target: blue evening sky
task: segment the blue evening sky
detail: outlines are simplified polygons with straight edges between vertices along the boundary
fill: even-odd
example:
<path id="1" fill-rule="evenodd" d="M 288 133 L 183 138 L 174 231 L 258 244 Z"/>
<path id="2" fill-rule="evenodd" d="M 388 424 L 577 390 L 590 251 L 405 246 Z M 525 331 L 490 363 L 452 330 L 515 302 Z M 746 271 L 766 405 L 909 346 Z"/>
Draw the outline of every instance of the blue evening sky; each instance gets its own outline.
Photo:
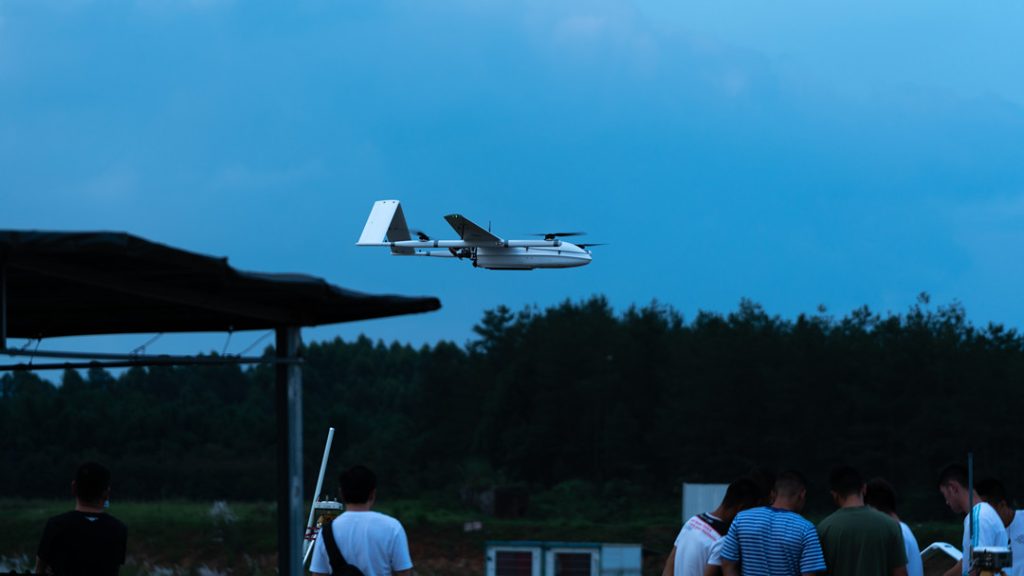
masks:
<path id="1" fill-rule="evenodd" d="M 312 273 L 349 288 L 371 292 L 438 295 L 444 306 L 438 313 L 309 330 L 307 340 L 359 334 L 411 342 L 466 341 L 483 310 L 505 303 L 514 309 L 605 293 L 617 309 L 658 299 L 691 317 L 697 310 L 730 311 L 745 296 L 788 318 L 823 304 L 837 316 L 865 304 L 876 310 L 902 312 L 925 290 L 939 303 L 960 300 L 973 321 L 1022 326 L 1024 279 L 1024 33 L 1024 4 L 1016 1 L 749 0 L 461 1 L 0 0 L 0 228 L 121 231 L 221 257 L 246 270 Z M 473 270 L 467 262 L 390 257 L 385 251 L 353 247 L 374 199 L 400 198 L 411 224 L 439 237 L 454 237 L 441 215 L 458 211 L 509 238 L 546 230 L 583 229 L 599 246 L 593 264 L 583 269 L 518 273 Z M 183 352 L 222 347 L 222 336 L 165 336 L 150 352 Z M 147 338 L 129 335 L 102 346 L 122 352 Z M 238 352 L 259 334 L 236 335 L 227 351 Z M 96 346 L 93 341 L 43 343 L 53 348 Z"/>

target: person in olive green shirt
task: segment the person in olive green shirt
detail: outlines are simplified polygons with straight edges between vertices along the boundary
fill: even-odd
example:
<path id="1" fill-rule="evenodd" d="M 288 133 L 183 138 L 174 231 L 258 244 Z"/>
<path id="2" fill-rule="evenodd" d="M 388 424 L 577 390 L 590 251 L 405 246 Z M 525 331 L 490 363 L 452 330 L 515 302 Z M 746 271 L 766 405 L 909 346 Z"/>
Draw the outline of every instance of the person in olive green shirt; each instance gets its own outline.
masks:
<path id="1" fill-rule="evenodd" d="M 907 561 L 901 528 L 897 522 L 884 514 L 865 505 L 864 498 L 866 483 L 853 467 L 843 466 L 833 470 L 830 479 L 831 494 L 839 509 L 821 522 L 817 527 L 828 571 L 833 576 L 906 576 Z"/>

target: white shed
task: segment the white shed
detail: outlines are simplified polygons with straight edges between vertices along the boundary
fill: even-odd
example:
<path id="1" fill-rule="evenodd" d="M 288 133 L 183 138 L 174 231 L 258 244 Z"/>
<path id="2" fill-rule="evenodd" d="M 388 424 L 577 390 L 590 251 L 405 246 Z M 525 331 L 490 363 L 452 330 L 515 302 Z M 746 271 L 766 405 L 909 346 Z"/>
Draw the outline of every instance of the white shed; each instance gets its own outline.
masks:
<path id="1" fill-rule="evenodd" d="M 493 541 L 486 544 L 486 576 L 642 576 L 642 545 L 635 544 L 544 541 Z"/>
<path id="2" fill-rule="evenodd" d="M 724 497 L 729 485 L 725 484 L 682 483 L 682 522 L 684 523 L 691 517 L 700 513 L 709 512 L 717 508 Z"/>

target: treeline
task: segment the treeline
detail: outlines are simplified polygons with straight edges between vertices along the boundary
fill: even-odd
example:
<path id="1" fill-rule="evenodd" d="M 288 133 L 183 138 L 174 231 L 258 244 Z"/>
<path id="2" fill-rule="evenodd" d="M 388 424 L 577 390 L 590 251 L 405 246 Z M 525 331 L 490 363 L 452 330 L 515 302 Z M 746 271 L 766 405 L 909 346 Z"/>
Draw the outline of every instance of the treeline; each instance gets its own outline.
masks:
<path id="1" fill-rule="evenodd" d="M 790 320 L 770 315 L 749 300 L 727 315 L 704 312 L 688 320 L 670 308 L 654 304 L 616 314 L 603 298 L 515 312 L 502 308 L 486 312 L 466 346 L 445 342 L 419 348 L 367 340 L 316 342 L 304 347 L 303 389 L 307 484 L 312 487 L 327 426 L 338 428 L 331 464 L 369 463 L 393 495 L 457 497 L 468 489 L 498 485 L 537 490 L 588 491 L 598 497 L 644 500 L 677 498 L 681 481 L 725 481 L 754 469 L 798 468 L 810 477 L 816 507 L 828 508 L 825 480 L 831 466 L 846 462 L 891 480 L 901 492 L 904 509 L 920 517 L 941 516 L 944 506 L 935 488 L 935 473 L 945 464 L 974 450 L 980 475 L 998 474 L 1014 494 L 1024 496 L 1024 463 L 1017 451 L 1024 443 L 1024 338 L 998 325 L 972 326 L 960 305 L 932 307 L 924 294 L 906 314 L 877 314 L 863 308 L 837 319 L 822 311 Z M 66 372 L 59 387 L 27 373 L 5 374 L 0 381 L 0 495 L 54 497 L 65 495 L 71 469 L 84 458 L 107 461 L 116 473 L 116 494 L 123 498 L 272 498 L 275 478 L 273 372 L 271 367 L 196 367 L 131 369 L 115 377 L 105 371 Z"/>

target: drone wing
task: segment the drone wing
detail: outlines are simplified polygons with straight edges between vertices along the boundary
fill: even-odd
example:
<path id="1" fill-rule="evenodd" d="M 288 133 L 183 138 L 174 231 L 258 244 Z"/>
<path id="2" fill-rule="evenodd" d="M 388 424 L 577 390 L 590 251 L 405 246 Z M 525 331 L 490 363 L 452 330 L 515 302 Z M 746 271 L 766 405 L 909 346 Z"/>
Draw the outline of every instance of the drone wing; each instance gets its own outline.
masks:
<path id="1" fill-rule="evenodd" d="M 457 233 L 464 242 L 473 243 L 489 244 L 502 242 L 501 238 L 496 236 L 459 214 L 449 214 L 444 217 L 445 219 Z"/>

